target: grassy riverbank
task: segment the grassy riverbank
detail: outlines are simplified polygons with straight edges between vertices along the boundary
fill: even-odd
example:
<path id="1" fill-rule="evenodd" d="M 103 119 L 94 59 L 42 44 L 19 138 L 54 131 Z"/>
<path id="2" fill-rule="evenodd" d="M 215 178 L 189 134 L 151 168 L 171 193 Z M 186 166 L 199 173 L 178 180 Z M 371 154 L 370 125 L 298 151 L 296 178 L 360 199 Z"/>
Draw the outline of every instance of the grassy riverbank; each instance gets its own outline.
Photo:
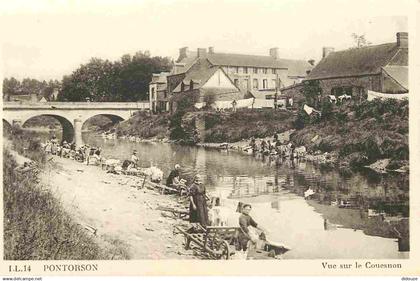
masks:
<path id="1" fill-rule="evenodd" d="M 116 125 L 114 129 L 119 136 L 126 135 L 130 135 L 135 136 L 146 139 L 151 138 L 163 139 L 169 136 L 169 114 L 151 115 L 146 112 L 137 112 L 133 117 Z"/>
<path id="2" fill-rule="evenodd" d="M 61 260 L 68 259 L 77 260 L 96 259 L 125 258 L 124 251 L 120 251 L 117 247 L 105 249 L 99 247 L 93 236 L 88 234 L 82 226 L 74 221 L 72 217 L 63 209 L 60 203 L 40 181 L 40 176 L 46 164 L 45 155 L 37 149 L 39 144 L 32 132 L 28 132 L 14 129 L 15 135 L 9 143 L 11 147 L 3 149 L 3 171 L 4 237 L 4 259 L 11 260 Z M 21 169 L 22 163 L 15 162 L 18 155 L 20 162 L 31 160 L 35 162 L 29 169 Z M 10 148 L 16 151 L 12 154 Z"/>
<path id="3" fill-rule="evenodd" d="M 326 152 L 335 154 L 339 163 L 343 166 L 357 167 L 371 164 L 380 159 L 390 159 L 389 169 L 397 169 L 407 165 L 409 157 L 408 134 L 409 123 L 408 120 L 408 101 L 387 100 L 387 101 L 374 100 L 361 103 L 350 103 L 339 106 L 334 106 L 325 118 L 317 121 L 301 120 L 304 127 L 297 130 L 292 134 L 291 139 L 296 145 L 303 145 L 312 151 Z"/>

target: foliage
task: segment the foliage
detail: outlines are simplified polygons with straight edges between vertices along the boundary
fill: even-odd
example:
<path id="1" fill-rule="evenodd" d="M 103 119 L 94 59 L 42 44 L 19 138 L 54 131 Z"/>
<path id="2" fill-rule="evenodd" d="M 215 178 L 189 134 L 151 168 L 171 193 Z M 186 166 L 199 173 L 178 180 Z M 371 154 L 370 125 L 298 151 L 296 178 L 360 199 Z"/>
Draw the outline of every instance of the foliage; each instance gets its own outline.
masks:
<path id="1" fill-rule="evenodd" d="M 292 128 L 293 113 L 287 111 L 267 109 L 239 109 L 235 112 L 219 113 L 207 112 L 205 116 L 206 126 L 206 134 L 205 141 L 218 143 L 223 142 L 234 142 L 253 137 L 261 138 L 264 137 L 272 136 L 276 133 L 282 132 Z"/>
<path id="2" fill-rule="evenodd" d="M 398 101 L 400 100 L 390 99 L 383 100 L 377 99 L 372 100 L 374 101 L 365 101 L 359 104 L 352 106 L 358 119 L 368 118 L 366 117 L 372 117 L 378 120 L 382 118 L 386 114 L 397 116 L 406 116 L 408 119 L 408 100 Z"/>
<path id="3" fill-rule="evenodd" d="M 42 96 L 49 100 L 53 99 L 52 98 L 53 90 L 58 90 L 62 84 L 58 80 L 40 81 L 35 79 L 25 78 L 21 81 L 20 81 L 13 77 L 10 78 L 4 78 L 3 83 L 3 99 L 6 100 L 11 96 L 36 94 L 39 98 Z"/>
<path id="4" fill-rule="evenodd" d="M 210 109 L 213 104 L 215 103 L 216 99 L 214 94 L 210 93 L 206 93 L 203 99 L 203 101 L 206 105 L 204 106 L 208 109 Z"/>
<path id="5" fill-rule="evenodd" d="M 312 107 L 318 108 L 319 100 L 319 98 L 322 94 L 322 89 L 318 80 L 311 80 L 303 82 L 303 87 L 301 90 L 301 92 L 305 99 L 306 104 Z"/>
<path id="6" fill-rule="evenodd" d="M 16 171 L 17 165 L 13 158 L 7 150 L 3 150 L 4 163 L 3 167 L 4 207 L 4 258 L 10 260 L 46 260 L 51 259 L 55 260 L 66 259 L 101 259 L 100 249 L 79 225 L 75 224 L 60 206 L 58 201 L 47 190 L 43 189 L 41 185 L 37 184 L 36 175 L 33 171 L 22 173 Z"/>
<path id="7" fill-rule="evenodd" d="M 354 42 L 355 46 L 355 48 L 359 48 L 371 45 L 371 42 L 370 42 L 366 39 L 364 33 L 363 35 L 359 35 L 355 33 L 352 33 L 351 36 Z"/>
<path id="8" fill-rule="evenodd" d="M 325 118 L 317 123 L 312 123 L 308 121 L 306 113 L 299 112 L 294 124 L 296 129 L 301 129 L 292 134 L 292 140 L 296 143 L 304 145 L 310 150 L 320 150 L 323 152 L 336 152 L 339 157 L 339 161 L 346 162 L 352 166 L 361 166 L 368 165 L 380 159 L 388 158 L 397 161 L 407 161 L 409 157 L 408 134 L 408 101 L 390 100 L 378 100 L 358 102 L 354 102 L 348 101 L 340 105 L 332 105 L 329 118 Z M 321 111 L 330 112 L 325 103 Z M 311 140 L 318 136 L 317 142 Z M 300 128 L 296 124 L 301 124 Z"/>
<path id="9" fill-rule="evenodd" d="M 167 138 L 168 130 L 169 118 L 168 114 L 151 115 L 145 112 L 137 112 L 133 117 L 125 121 L 121 122 L 116 126 L 115 130 L 118 136 L 127 135 L 136 136 L 142 138 L 156 138 L 160 139 Z"/>
<path id="10" fill-rule="evenodd" d="M 171 70 L 172 64 L 169 58 L 156 57 L 151 57 L 149 52 L 137 52 L 133 57 L 128 54 L 122 56 L 120 60 L 113 62 L 96 58 L 92 58 L 87 64 L 83 64 L 70 75 L 63 77 L 62 88 L 59 95 L 59 99 L 63 101 L 86 101 L 86 99 L 93 101 L 108 101 L 112 102 L 148 100 L 148 88 L 153 73 Z"/>
<path id="11" fill-rule="evenodd" d="M 176 111 L 172 114 L 169 127 L 170 131 L 170 139 L 175 140 L 187 140 L 189 134 L 187 132 L 183 127 L 182 121 L 185 114 L 188 112 L 194 111 L 194 105 L 198 99 L 198 95 L 185 93 L 187 94 L 179 94 L 173 97 L 172 100 L 176 105 Z"/>

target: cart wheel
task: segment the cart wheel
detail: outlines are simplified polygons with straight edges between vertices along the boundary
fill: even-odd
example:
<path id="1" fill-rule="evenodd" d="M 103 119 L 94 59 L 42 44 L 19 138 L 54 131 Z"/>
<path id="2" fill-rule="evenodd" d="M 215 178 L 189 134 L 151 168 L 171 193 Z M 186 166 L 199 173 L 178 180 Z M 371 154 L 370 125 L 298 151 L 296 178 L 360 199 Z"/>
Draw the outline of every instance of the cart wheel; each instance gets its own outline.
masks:
<path id="1" fill-rule="evenodd" d="M 225 240 L 224 239 L 220 246 L 222 250 L 221 259 L 225 259 L 226 260 L 230 259 L 230 252 L 229 243 Z"/>

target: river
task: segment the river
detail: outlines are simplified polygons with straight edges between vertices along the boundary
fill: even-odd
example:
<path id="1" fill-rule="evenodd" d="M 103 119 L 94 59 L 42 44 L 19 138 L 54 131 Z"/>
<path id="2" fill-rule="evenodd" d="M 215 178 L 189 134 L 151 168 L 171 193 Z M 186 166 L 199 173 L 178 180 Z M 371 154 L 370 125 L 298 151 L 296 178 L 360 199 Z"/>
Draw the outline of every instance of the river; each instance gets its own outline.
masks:
<path id="1" fill-rule="evenodd" d="M 83 142 L 102 147 L 104 156 L 119 159 L 129 159 L 132 152 L 136 148 L 142 167 L 158 166 L 167 175 L 176 163 L 181 164 L 184 176 L 190 176 L 197 173 L 201 175 L 208 192 L 221 197 L 224 205 L 234 208 L 239 201 L 251 203 L 253 208 L 251 214 L 257 222 L 267 230 L 269 239 L 288 245 L 292 250 L 283 255 L 283 259 L 314 259 L 318 258 L 333 259 L 337 258 L 348 259 L 358 258 L 377 259 L 408 258 L 408 252 L 399 251 L 399 243 L 390 233 L 389 220 L 395 221 L 408 216 L 408 186 L 408 177 L 401 175 L 380 175 L 373 172 L 363 171 L 349 175 L 342 175 L 335 170 L 325 169 L 308 162 L 284 161 L 280 165 L 270 164 L 269 159 L 259 159 L 233 151 L 223 151 L 161 143 L 137 143 L 126 140 L 106 140 L 90 133 L 84 133 Z M 303 193 L 310 187 L 316 192 L 310 200 L 304 200 Z M 384 216 L 368 216 L 367 209 L 384 213 Z M 349 208 L 339 208 L 336 202 L 349 201 Z"/>

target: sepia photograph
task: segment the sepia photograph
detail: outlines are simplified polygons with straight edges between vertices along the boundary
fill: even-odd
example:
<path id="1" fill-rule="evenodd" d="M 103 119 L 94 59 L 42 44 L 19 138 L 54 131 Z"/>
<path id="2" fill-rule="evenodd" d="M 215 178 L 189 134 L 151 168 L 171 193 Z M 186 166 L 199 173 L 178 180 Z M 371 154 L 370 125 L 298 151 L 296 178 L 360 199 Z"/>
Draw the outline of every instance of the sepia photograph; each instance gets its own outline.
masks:
<path id="1" fill-rule="evenodd" d="M 236 0 L 82 1 L 40 1 L 16 1 L 5 6 L 0 19 L 1 24 L 3 149 L 3 263 L 7 265 L 7 273 L 31 273 L 30 263 L 9 263 L 13 261 L 44 261 L 41 272 L 98 271 L 97 264 L 86 261 L 189 260 L 218 260 L 229 266 L 229 260 L 266 260 L 280 265 L 288 260 L 317 260 L 320 269 L 329 267 L 325 261 L 362 259 L 364 269 L 398 268 L 411 257 L 413 232 L 410 226 L 410 151 L 409 130 L 409 61 L 412 36 L 409 26 L 409 2 L 375 1 Z M 76 265 L 59 261 L 85 261 Z"/>

